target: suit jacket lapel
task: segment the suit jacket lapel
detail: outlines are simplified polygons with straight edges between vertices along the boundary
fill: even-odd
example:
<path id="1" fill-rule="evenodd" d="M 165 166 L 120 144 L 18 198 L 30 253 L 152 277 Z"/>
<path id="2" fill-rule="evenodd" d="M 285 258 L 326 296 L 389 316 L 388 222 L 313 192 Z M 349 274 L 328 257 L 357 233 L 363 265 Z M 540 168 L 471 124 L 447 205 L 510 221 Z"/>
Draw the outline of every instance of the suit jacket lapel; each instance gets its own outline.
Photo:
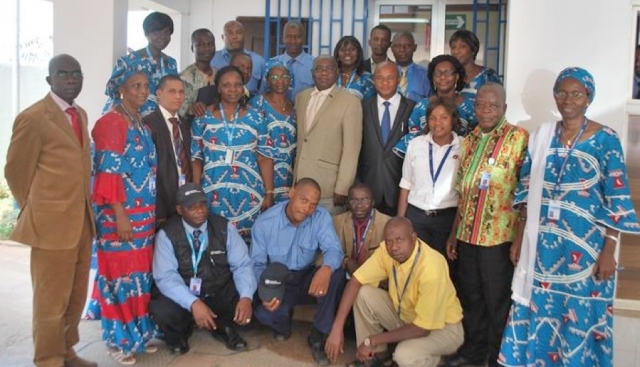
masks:
<path id="1" fill-rule="evenodd" d="M 345 216 L 344 224 L 343 229 L 345 237 L 346 253 L 348 258 L 352 258 L 354 229 L 353 226 L 352 214 L 350 213 Z"/>
<path id="2" fill-rule="evenodd" d="M 299 138 L 303 138 L 307 134 L 307 130 L 306 113 L 308 106 L 311 94 L 306 92 L 302 92 L 299 102 L 300 103 L 299 110 L 301 113 L 296 116 L 297 122 L 297 134 Z M 302 140 L 298 139 L 300 141 Z"/>
<path id="3" fill-rule="evenodd" d="M 390 132 L 390 136 L 393 136 L 398 129 L 400 129 L 404 130 L 404 126 L 403 126 L 406 122 L 407 121 L 403 121 L 403 117 L 408 106 L 405 97 L 401 96 L 399 107 L 396 114 L 392 128 Z"/>
<path id="4" fill-rule="evenodd" d="M 79 148 L 81 148 L 80 143 L 77 138 L 74 131 L 65 114 L 56 103 L 50 95 L 47 95 L 45 98 L 46 105 L 51 118 L 50 120 L 62 130 L 65 134 L 69 136 Z M 81 115 L 79 110 L 77 114 Z"/>
<path id="5" fill-rule="evenodd" d="M 377 101 L 377 95 L 368 100 L 370 104 L 368 109 L 370 114 L 370 120 L 374 130 L 379 143 L 384 147 L 387 143 L 382 143 L 381 128 L 381 122 L 379 118 L 378 108 Z"/>

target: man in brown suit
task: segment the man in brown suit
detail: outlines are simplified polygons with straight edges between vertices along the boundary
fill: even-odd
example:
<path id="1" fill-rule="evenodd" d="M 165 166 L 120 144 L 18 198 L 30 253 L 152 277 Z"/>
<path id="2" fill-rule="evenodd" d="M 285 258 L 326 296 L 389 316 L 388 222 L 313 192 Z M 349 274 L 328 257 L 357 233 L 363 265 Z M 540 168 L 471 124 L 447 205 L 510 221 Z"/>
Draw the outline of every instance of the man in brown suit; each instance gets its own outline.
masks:
<path id="1" fill-rule="evenodd" d="M 31 270 L 33 293 L 33 321 L 34 363 L 39 367 L 85 367 L 98 365 L 77 356 L 73 347 L 79 340 L 78 326 L 86 297 L 91 254 L 91 239 L 95 234 L 94 217 L 90 200 L 91 155 L 86 112 L 73 102 L 82 89 L 83 76 L 80 65 L 72 56 L 64 54 L 53 57 L 49 64 L 49 76 L 45 79 L 52 89 L 49 94 L 19 114 L 15 120 L 5 168 L 5 178 L 20 208 L 20 214 L 10 239 L 31 246 Z"/>
<path id="2" fill-rule="evenodd" d="M 298 151 L 294 168 L 294 179 L 306 177 L 313 178 L 320 185 L 322 196 L 319 203 L 333 215 L 344 212 L 348 190 L 354 182 L 362 140 L 362 110 L 360 100 L 336 85 L 338 70 L 335 59 L 328 55 L 322 55 L 315 59 L 312 72 L 316 86 L 299 93 L 296 99 L 297 129 L 297 137 Z"/>

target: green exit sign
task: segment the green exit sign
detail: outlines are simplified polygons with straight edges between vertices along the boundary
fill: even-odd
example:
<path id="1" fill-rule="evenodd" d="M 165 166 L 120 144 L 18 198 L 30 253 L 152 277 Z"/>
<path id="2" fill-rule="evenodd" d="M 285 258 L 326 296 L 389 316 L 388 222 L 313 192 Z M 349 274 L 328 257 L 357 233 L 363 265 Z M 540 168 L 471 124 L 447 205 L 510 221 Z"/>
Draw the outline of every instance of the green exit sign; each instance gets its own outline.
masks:
<path id="1" fill-rule="evenodd" d="M 467 18 L 467 14 L 447 14 L 445 20 L 445 26 L 446 30 L 457 30 L 466 29 Z"/>

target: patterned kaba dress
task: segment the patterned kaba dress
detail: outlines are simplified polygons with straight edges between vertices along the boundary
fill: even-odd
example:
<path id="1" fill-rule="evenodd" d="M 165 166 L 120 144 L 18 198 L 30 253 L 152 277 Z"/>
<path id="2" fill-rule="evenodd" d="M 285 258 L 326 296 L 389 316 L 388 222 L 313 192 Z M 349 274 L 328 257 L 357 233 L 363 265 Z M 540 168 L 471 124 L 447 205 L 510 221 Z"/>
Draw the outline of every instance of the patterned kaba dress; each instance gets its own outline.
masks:
<path id="1" fill-rule="evenodd" d="M 342 78 L 339 77 L 337 81 L 337 86 L 342 87 L 348 92 L 356 96 L 361 100 L 367 100 L 376 95 L 376 91 L 373 82 L 372 78 L 372 74 L 365 72 L 359 76 L 356 76 L 355 71 L 353 71 L 345 86 L 342 84 Z"/>
<path id="2" fill-rule="evenodd" d="M 277 154 L 273 146 L 273 142 L 267 133 L 267 125 L 255 109 L 249 108 L 244 116 L 239 116 L 235 122 L 223 120 L 214 116 L 209 109 L 202 117 L 194 120 L 192 126 L 192 143 L 191 147 L 192 159 L 202 160 L 203 172 L 200 183 L 209 199 L 209 207 L 212 212 L 224 217 L 234 224 L 245 241 L 250 241 L 250 230 L 259 213 L 265 192 L 257 160 L 257 154 L 273 159 Z"/>
<path id="3" fill-rule="evenodd" d="M 274 158 L 274 204 L 288 199 L 288 191 L 292 185 L 293 177 L 293 170 L 292 166 L 295 159 L 296 147 L 296 121 L 293 110 L 288 116 L 272 107 L 263 96 L 255 96 L 249 103 L 254 108 L 262 114 L 264 121 L 267 125 L 267 132 L 278 154 Z"/>
<path id="4" fill-rule="evenodd" d="M 534 275 L 533 289 L 529 306 L 514 302 L 503 338 L 499 362 L 506 366 L 613 366 L 613 298 L 616 285 L 615 277 L 600 281 L 592 275 L 593 266 L 604 246 L 605 226 L 621 232 L 639 234 L 640 228 L 630 195 L 621 144 L 615 132 L 606 126 L 587 139 L 577 143 L 566 164 L 558 192 L 554 192 L 559 170 L 555 155 L 566 156 L 567 149 L 554 137 L 548 151 L 545 168 Z M 521 179 L 514 201 L 516 205 L 528 201 L 530 173 L 533 159 L 528 153 L 520 174 Z M 554 199 L 560 201 L 560 220 L 549 219 L 549 201 Z"/>
<path id="5" fill-rule="evenodd" d="M 484 84 L 488 82 L 492 82 L 502 84 L 501 79 L 497 72 L 492 69 L 486 67 L 468 83 L 465 86 L 460 93 L 472 101 L 472 108 L 475 101 L 477 92 Z"/>
<path id="6" fill-rule="evenodd" d="M 98 274 L 97 285 L 99 293 L 103 337 L 108 347 L 120 349 L 124 352 L 144 352 L 146 343 L 156 334 L 156 327 L 147 312 L 152 282 L 151 266 L 152 262 L 155 227 L 155 173 L 157 164 L 155 148 L 148 127 L 131 127 L 122 116 L 115 112 L 109 112 L 98 120 L 92 132 L 96 147 L 95 167 L 96 171 L 93 199 L 96 205 Z M 133 227 L 133 241 L 122 242 L 118 239 L 115 215 L 111 204 L 121 202 Z"/>

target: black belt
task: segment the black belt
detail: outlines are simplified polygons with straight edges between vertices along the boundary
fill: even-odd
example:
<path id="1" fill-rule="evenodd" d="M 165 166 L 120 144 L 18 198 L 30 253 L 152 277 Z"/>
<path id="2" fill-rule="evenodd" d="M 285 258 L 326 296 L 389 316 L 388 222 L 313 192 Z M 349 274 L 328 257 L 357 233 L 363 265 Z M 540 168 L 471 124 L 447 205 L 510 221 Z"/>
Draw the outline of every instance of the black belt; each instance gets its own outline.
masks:
<path id="1" fill-rule="evenodd" d="M 441 209 L 429 210 L 424 210 L 417 207 L 411 204 L 408 204 L 414 209 L 428 217 L 436 217 L 444 215 L 449 215 L 453 214 L 457 211 L 457 207 L 453 207 Z"/>

